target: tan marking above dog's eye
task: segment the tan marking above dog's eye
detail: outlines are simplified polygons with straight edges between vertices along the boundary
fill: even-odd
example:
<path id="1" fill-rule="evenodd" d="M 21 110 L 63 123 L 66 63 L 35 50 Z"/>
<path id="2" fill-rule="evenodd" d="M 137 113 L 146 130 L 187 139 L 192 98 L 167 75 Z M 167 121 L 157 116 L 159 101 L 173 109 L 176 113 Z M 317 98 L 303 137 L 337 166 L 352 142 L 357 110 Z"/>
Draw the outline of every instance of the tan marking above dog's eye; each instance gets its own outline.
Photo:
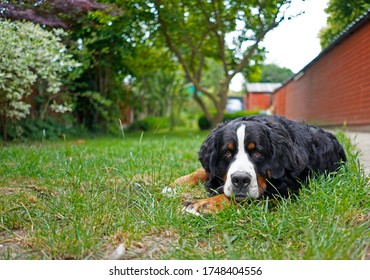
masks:
<path id="1" fill-rule="evenodd" d="M 250 150 L 253 150 L 255 147 L 256 146 L 255 143 L 251 142 L 250 142 L 247 147 L 249 151 Z"/>

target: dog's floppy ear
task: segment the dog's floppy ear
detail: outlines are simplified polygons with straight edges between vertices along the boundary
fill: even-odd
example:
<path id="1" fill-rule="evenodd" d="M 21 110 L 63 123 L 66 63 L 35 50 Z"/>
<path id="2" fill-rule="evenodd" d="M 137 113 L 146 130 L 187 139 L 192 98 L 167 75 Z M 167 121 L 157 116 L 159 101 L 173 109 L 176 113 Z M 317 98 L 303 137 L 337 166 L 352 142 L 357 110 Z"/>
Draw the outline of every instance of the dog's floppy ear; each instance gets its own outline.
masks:
<path id="1" fill-rule="evenodd" d="M 308 161 L 308 158 L 303 158 L 302 154 L 297 150 L 297 148 L 290 137 L 286 131 L 278 127 L 273 126 L 279 126 L 278 124 L 272 125 L 270 123 L 269 135 L 271 150 L 271 175 L 275 180 L 289 174 L 290 176 L 294 177 L 298 177 L 305 167 Z"/>
<path id="2" fill-rule="evenodd" d="M 199 157 L 198 158 L 203 167 L 206 171 L 206 172 L 210 174 L 210 178 L 215 176 L 217 162 L 218 152 L 218 147 L 221 135 L 220 134 L 220 130 L 224 127 L 226 123 L 224 122 L 225 123 L 220 123 L 217 127 L 212 130 L 201 146 L 199 153 Z"/>

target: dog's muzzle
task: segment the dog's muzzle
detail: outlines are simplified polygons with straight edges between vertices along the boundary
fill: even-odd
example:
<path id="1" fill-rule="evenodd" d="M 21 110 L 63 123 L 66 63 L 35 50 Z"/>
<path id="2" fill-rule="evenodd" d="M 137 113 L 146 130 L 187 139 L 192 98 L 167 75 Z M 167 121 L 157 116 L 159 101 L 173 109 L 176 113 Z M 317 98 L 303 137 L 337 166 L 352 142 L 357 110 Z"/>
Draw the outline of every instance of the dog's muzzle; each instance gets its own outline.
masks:
<path id="1" fill-rule="evenodd" d="M 236 201 L 241 201 L 246 199 L 248 195 L 248 189 L 251 183 L 252 178 L 251 175 L 246 172 L 238 171 L 237 171 L 230 176 L 233 187 L 233 192 Z"/>

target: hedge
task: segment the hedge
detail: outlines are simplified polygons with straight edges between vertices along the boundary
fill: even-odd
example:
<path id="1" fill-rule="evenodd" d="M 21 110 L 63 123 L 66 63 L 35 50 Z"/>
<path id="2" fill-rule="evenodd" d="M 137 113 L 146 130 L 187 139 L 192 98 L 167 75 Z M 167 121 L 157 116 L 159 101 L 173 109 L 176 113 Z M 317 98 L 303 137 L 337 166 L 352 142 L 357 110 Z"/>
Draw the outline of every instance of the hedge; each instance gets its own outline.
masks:
<path id="1" fill-rule="evenodd" d="M 160 117 L 151 116 L 147 117 L 142 120 L 138 120 L 134 121 L 132 125 L 130 127 L 131 130 L 135 130 L 150 131 L 161 129 L 168 129 L 169 127 L 169 118 L 167 117 Z"/>
<path id="2" fill-rule="evenodd" d="M 223 121 L 228 121 L 236 119 L 240 117 L 248 116 L 257 115 L 261 113 L 261 111 L 257 110 L 250 111 L 242 110 L 244 111 L 240 111 L 231 113 L 225 112 L 224 114 Z M 198 120 L 198 125 L 201 130 L 206 130 L 211 128 L 211 124 L 203 114 Z"/>

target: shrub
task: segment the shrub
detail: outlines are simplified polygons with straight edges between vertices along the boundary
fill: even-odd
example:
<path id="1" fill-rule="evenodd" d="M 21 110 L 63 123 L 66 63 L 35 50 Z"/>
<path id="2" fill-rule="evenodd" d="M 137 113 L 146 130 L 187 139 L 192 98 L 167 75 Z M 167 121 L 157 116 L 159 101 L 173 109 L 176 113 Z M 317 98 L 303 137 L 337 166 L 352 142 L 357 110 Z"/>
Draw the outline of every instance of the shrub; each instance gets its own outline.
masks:
<path id="1" fill-rule="evenodd" d="M 57 121 L 53 118 L 47 115 L 44 120 L 38 119 L 33 120 L 28 118 L 9 124 L 8 131 L 8 136 L 9 140 L 15 140 L 13 139 L 24 140 L 28 139 L 33 140 L 51 139 L 60 138 L 64 135 L 69 135 L 74 134 L 75 128 L 72 128 L 70 117 L 71 116 L 65 115 L 59 117 L 59 121 Z"/>
<path id="2" fill-rule="evenodd" d="M 242 110 L 244 111 L 240 111 L 231 113 L 225 112 L 224 114 L 223 121 L 228 121 L 236 119 L 240 117 L 256 115 L 260 114 L 261 112 L 257 110 L 250 111 Z M 206 130 L 211 128 L 211 124 L 203 114 L 198 120 L 198 125 L 201 130 Z"/>
<path id="3" fill-rule="evenodd" d="M 149 116 L 142 120 L 138 120 L 133 123 L 130 128 L 132 130 L 152 131 L 158 130 L 161 129 L 168 129 L 169 127 L 169 118 L 167 117 L 161 117 Z"/>
<path id="4" fill-rule="evenodd" d="M 227 121 L 236 119 L 240 117 L 249 116 L 257 115 L 261 113 L 259 110 L 252 110 L 250 111 L 244 110 L 242 111 L 234 112 L 230 113 L 226 112 L 224 115 L 224 119 L 222 120 Z"/>
<path id="5" fill-rule="evenodd" d="M 0 64 L 0 116 L 2 120 L 2 127 L 4 138 L 6 138 L 7 120 L 17 120 L 24 119 L 30 112 L 31 105 L 25 102 L 25 98 L 29 96 L 37 86 L 45 87 L 44 93 L 50 101 L 56 99 L 62 85 L 62 78 L 79 65 L 71 56 L 62 42 L 61 37 L 67 35 L 62 29 L 56 29 L 49 31 L 38 25 L 27 22 L 13 22 L 5 20 L 0 22 L 0 51 L 1 55 Z M 72 110 L 67 104 L 56 104 L 54 101 L 49 107 L 58 113 L 61 113 Z"/>
<path id="6" fill-rule="evenodd" d="M 205 116 L 206 115 L 202 115 L 198 120 L 198 125 L 201 130 L 206 130 L 211 128 L 211 124 Z"/>

